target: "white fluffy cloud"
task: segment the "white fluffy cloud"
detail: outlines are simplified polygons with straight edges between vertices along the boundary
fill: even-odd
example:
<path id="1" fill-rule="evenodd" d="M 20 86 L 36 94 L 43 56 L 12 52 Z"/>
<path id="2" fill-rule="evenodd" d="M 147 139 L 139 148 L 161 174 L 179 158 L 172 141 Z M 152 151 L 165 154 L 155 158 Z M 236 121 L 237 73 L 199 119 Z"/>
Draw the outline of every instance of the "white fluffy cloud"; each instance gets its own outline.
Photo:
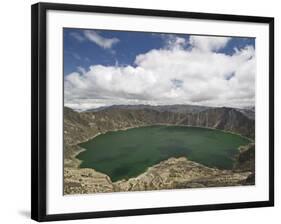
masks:
<path id="1" fill-rule="evenodd" d="M 117 38 L 105 38 L 103 37 L 95 31 L 91 30 L 85 30 L 84 33 L 85 37 L 90 41 L 93 42 L 99 46 L 105 49 L 109 49 L 112 48 L 113 45 L 119 42 L 119 39 Z"/>
<path id="2" fill-rule="evenodd" d="M 190 39 L 190 43 L 194 49 L 198 49 L 204 51 L 215 51 L 220 49 L 226 46 L 227 42 L 232 38 L 228 37 L 224 37 L 206 36 L 191 36 Z"/>
<path id="3" fill-rule="evenodd" d="M 222 106 L 241 107 L 254 105 L 255 89 L 255 49 L 251 46 L 246 46 L 244 49 L 238 50 L 232 55 L 214 52 L 226 45 L 229 39 L 223 39 L 215 40 L 215 37 L 208 37 L 190 36 L 190 43 L 192 47 L 187 49 L 182 46 L 186 44 L 186 40 L 182 38 L 176 38 L 170 42 L 168 47 L 161 49 L 155 49 L 143 54 L 136 56 L 135 62 L 135 66 L 111 66 L 93 65 L 86 71 L 79 69 L 81 72 L 75 72 L 70 74 L 65 77 L 65 105 L 80 110 L 115 104 L 151 104 L 155 105 L 174 104 L 192 104 L 214 106 Z"/>
<path id="4" fill-rule="evenodd" d="M 162 38 L 164 38 L 166 46 L 164 46 L 168 49 L 181 49 L 187 46 L 188 42 L 185 38 L 176 36 L 176 35 L 169 34 L 166 34 L 162 35 Z"/>

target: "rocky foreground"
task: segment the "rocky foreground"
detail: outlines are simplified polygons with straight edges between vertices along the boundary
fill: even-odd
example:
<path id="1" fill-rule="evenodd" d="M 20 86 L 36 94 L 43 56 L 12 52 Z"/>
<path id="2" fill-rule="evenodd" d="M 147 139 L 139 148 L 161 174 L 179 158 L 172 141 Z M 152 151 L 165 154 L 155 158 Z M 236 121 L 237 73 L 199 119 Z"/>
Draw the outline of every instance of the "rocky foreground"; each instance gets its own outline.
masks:
<path id="1" fill-rule="evenodd" d="M 254 183 L 249 179 L 252 173 L 250 169 L 237 172 L 234 170 L 223 170 L 207 167 L 198 163 L 189 160 L 185 157 L 181 157 L 179 158 L 171 158 L 151 167 L 145 172 L 137 177 L 115 182 L 111 182 L 110 177 L 93 169 L 65 168 L 64 173 L 65 177 L 64 188 L 64 193 L 69 194 L 94 193 L 109 192 L 154 190 L 169 189 L 194 188 L 211 187 L 236 186 L 250 184 Z"/>
<path id="2" fill-rule="evenodd" d="M 191 161 L 184 157 L 176 158 L 171 158 L 149 168 L 142 174 L 134 178 L 112 182 L 109 176 L 91 169 L 79 168 L 80 161 L 75 156 L 80 153 L 81 148 L 77 145 L 97 135 L 108 131 L 154 124 L 164 124 L 187 125 L 214 128 L 232 132 L 254 139 L 254 120 L 245 114 L 245 111 L 241 111 L 231 108 L 201 108 L 197 111 L 187 112 L 162 111 L 143 108 L 139 109 L 117 108 L 107 109 L 100 111 L 78 113 L 66 107 L 64 110 L 64 194 L 76 194 L 110 192 L 170 189 L 209 187 L 251 185 L 255 184 L 255 146 L 253 142 L 247 146 L 241 147 L 232 170 L 223 170 L 207 167 L 198 163 Z"/>

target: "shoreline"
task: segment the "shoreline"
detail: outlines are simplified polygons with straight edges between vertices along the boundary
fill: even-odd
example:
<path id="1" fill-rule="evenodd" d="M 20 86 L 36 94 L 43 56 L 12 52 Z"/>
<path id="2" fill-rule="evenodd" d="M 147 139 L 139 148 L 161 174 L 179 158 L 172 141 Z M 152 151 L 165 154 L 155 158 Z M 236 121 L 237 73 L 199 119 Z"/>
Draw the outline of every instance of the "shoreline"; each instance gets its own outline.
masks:
<path id="1" fill-rule="evenodd" d="M 219 131 L 230 134 L 236 135 L 248 140 L 252 143 L 255 143 L 255 139 L 250 139 L 252 138 L 247 137 L 235 132 L 228 131 L 226 130 L 209 127 L 201 126 L 187 125 L 179 124 L 161 123 L 155 123 L 157 124 L 142 125 L 130 127 L 123 128 L 111 130 L 104 132 L 100 132 L 93 136 L 86 139 L 75 144 L 72 144 L 72 146 L 87 142 L 88 141 L 93 139 L 100 135 L 105 134 L 109 132 L 124 131 L 131 129 L 138 128 L 146 127 L 159 126 L 171 126 L 186 127 L 197 128 L 201 128 L 213 130 Z"/>
<path id="2" fill-rule="evenodd" d="M 206 129 L 219 131 L 230 134 L 239 136 L 250 141 L 249 143 L 245 145 L 241 145 L 237 148 L 237 152 L 233 158 L 232 157 L 233 161 L 235 161 L 237 156 L 240 152 L 241 151 L 240 148 L 254 143 L 255 145 L 255 140 L 244 136 L 240 134 L 234 132 L 218 129 L 210 127 L 199 126 L 187 125 L 177 124 L 157 123 L 159 124 L 141 125 L 131 127 L 127 127 L 119 129 L 116 129 L 108 131 L 103 132 L 99 132 L 93 136 L 88 138 L 85 140 L 84 140 L 72 145 L 72 146 L 76 146 L 80 148 L 80 150 L 78 150 L 73 154 L 72 158 L 77 161 L 77 165 L 73 168 L 77 168 L 79 169 L 82 162 L 82 160 L 78 159 L 77 156 L 82 152 L 86 151 L 88 149 L 83 148 L 80 146 L 78 145 L 84 143 L 97 137 L 100 135 L 105 134 L 109 132 L 124 131 L 131 129 L 137 128 L 159 126 L 174 126 L 183 127 L 200 128 L 204 128 Z M 216 167 L 211 167 L 209 168 L 213 168 L 220 169 Z M 150 168 L 148 166 L 146 170 Z M 88 168 L 91 169 L 96 170 L 93 168 Z M 232 170 L 234 168 L 232 168 L 228 170 Z M 154 164 L 152 167 L 157 164 Z M 202 165 L 204 164 L 198 163 Z M 225 169 L 221 169 L 219 170 L 223 170 Z M 169 157 L 172 158 L 174 157 Z"/>

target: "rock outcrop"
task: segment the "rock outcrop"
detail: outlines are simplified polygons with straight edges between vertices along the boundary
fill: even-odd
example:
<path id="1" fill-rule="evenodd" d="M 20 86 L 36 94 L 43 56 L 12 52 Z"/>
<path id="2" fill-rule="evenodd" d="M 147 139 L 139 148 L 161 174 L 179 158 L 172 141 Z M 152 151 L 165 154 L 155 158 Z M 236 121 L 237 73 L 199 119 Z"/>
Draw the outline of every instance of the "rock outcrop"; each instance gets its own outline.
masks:
<path id="1" fill-rule="evenodd" d="M 171 158 L 151 167 L 145 172 L 137 177 L 119 181 L 112 183 L 110 179 L 107 175 L 98 172 L 93 169 L 88 169 L 66 168 L 64 171 L 65 178 L 64 183 L 64 193 L 67 194 L 94 193 L 129 191 L 157 190 L 170 189 L 193 188 L 212 187 L 235 186 L 239 186 L 243 181 L 244 183 L 252 172 L 248 171 L 239 172 L 235 172 L 231 170 L 223 170 L 207 167 L 198 163 L 189 160 L 185 157 L 178 158 Z"/>
<path id="2" fill-rule="evenodd" d="M 255 183 L 255 145 L 254 143 L 250 143 L 250 144 L 246 146 L 242 146 L 239 148 L 239 152 L 236 159 L 233 170 L 236 172 L 251 172 L 251 173 L 246 180 L 242 181 L 241 184 L 246 185 L 254 185 Z"/>
<path id="3" fill-rule="evenodd" d="M 74 194 L 95 193 L 112 192 L 114 191 L 114 187 L 109 177 L 106 175 L 102 173 L 98 172 L 93 169 L 89 169 L 85 168 L 81 169 L 73 168 L 64 168 L 64 194 Z"/>

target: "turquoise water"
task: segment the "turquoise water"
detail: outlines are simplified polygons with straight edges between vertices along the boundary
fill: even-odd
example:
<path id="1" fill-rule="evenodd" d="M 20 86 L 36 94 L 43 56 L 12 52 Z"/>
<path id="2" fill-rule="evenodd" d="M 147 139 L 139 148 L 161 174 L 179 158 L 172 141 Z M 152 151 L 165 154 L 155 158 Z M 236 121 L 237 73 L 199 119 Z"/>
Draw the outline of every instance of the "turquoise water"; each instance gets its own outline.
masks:
<path id="1" fill-rule="evenodd" d="M 176 157 L 185 156 L 189 159 L 207 166 L 225 169 L 231 169 L 233 165 L 233 159 L 239 146 L 249 144 L 249 140 L 238 135 L 217 130 L 204 128 L 180 126 L 149 126 L 117 131 L 111 131 L 100 135 L 79 145 L 85 150 L 76 157 L 82 161 L 80 168 L 92 168 L 108 175 L 114 181 L 134 177 L 144 172 L 147 168 L 171 157 Z"/>

